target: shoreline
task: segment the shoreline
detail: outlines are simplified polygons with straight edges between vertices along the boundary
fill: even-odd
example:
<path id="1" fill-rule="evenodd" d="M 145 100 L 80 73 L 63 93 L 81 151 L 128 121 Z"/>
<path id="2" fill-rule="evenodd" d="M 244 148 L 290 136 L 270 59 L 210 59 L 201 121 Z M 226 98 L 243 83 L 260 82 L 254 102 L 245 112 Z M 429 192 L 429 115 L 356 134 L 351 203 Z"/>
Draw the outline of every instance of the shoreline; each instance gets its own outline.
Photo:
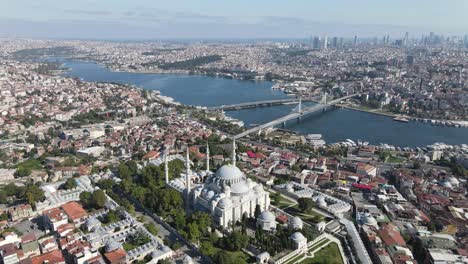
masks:
<path id="1" fill-rule="evenodd" d="M 362 112 L 390 117 L 393 118 L 400 117 L 400 116 L 408 119 L 411 121 L 416 121 L 421 123 L 444 127 L 461 128 L 468 128 L 468 121 L 464 120 L 444 120 L 438 119 L 422 118 L 396 114 L 388 112 L 386 112 L 374 111 L 357 107 L 343 104 L 337 105 L 339 107 Z M 446 123 L 448 122 L 459 125 L 458 127 L 453 125 L 444 125 L 440 124 L 443 122 Z M 423 121 L 426 120 L 426 122 Z"/>
<path id="2" fill-rule="evenodd" d="M 117 69 L 111 65 L 99 61 L 81 57 L 82 58 L 74 58 L 72 56 L 68 57 L 61 57 L 69 60 L 74 60 L 86 62 L 95 63 L 102 66 L 106 68 L 112 72 L 131 73 L 142 74 L 168 74 L 181 75 L 200 76 L 216 78 L 221 78 L 237 80 L 242 81 L 251 81 L 255 82 L 260 81 L 269 82 L 275 85 L 276 81 L 270 81 L 262 79 L 257 79 L 247 80 L 239 78 L 228 78 L 225 76 L 215 76 L 203 74 L 196 73 L 192 74 L 187 70 L 163 71 L 142 71 L 134 70 L 134 71 L 126 69 L 127 70 L 121 70 Z M 402 116 L 413 121 L 417 121 L 421 123 L 444 127 L 463 128 L 468 128 L 468 121 L 462 120 L 444 120 L 424 118 L 415 117 L 404 115 Z M 365 109 L 358 107 L 345 104 L 339 104 L 335 106 L 357 111 L 378 115 L 395 118 L 403 115 L 387 112 L 374 111 L 369 109 Z M 173 99 L 173 103 L 177 103 L 182 104 L 174 98 L 160 94 L 160 96 L 169 97 Z M 445 122 L 449 122 L 453 124 L 457 124 L 459 126 L 449 125 L 442 125 L 442 123 L 447 123 Z M 208 107 L 206 106 L 198 106 L 201 107 Z M 136 87 L 139 88 L 146 90 L 140 87 Z M 427 120 L 427 122 L 423 121 Z"/>

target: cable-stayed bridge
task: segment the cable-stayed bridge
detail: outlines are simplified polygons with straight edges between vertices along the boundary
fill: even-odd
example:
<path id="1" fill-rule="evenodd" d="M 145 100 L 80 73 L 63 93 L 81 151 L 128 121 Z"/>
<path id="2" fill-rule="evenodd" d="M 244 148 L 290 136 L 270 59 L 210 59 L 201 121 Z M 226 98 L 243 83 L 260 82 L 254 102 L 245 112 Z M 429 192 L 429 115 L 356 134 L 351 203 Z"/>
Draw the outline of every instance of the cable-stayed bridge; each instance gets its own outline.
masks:
<path id="1" fill-rule="evenodd" d="M 287 115 L 269 122 L 249 129 L 245 131 L 234 136 L 234 140 L 259 131 L 285 123 L 290 120 L 299 118 L 306 115 L 313 113 L 320 110 L 325 109 L 328 107 L 333 106 L 340 102 L 356 96 L 361 95 L 357 93 L 355 94 L 349 95 L 329 101 L 329 102 L 326 101 L 326 97 L 322 97 L 319 103 L 313 106 L 305 108 L 301 108 L 301 99 L 298 100 L 299 104 L 298 111 Z"/>

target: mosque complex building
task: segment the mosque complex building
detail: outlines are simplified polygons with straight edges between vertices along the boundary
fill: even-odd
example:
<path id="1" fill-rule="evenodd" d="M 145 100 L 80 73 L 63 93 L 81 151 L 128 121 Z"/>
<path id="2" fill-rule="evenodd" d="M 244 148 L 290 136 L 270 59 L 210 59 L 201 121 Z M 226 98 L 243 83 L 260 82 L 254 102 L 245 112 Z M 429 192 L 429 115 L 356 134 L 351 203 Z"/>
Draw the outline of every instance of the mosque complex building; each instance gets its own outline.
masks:
<path id="1" fill-rule="evenodd" d="M 233 142 L 232 164 L 223 165 L 213 174 L 209 169 L 209 149 L 207 146 L 206 165 L 206 171 L 192 173 L 190 166 L 190 162 L 188 148 L 185 160 L 186 164 L 186 172 L 179 178 L 168 181 L 167 155 L 164 154 L 166 179 L 166 183 L 173 188 L 184 193 L 187 203 L 195 210 L 205 211 L 211 214 L 214 223 L 224 229 L 228 229 L 238 221 L 240 221 L 244 215 L 248 217 L 254 217 L 256 208 L 258 205 L 262 213 L 268 211 L 270 204 L 269 192 L 265 191 L 262 185 L 251 180 L 235 165 L 236 160 L 235 155 L 235 142 Z"/>

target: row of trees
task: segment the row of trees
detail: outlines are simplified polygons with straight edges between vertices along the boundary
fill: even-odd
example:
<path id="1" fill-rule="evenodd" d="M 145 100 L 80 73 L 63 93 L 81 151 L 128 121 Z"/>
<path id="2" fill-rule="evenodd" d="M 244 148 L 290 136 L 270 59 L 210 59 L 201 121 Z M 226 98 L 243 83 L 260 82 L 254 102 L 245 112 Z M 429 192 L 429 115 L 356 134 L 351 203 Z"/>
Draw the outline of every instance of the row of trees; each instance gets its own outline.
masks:
<path id="1" fill-rule="evenodd" d="M 26 200 L 30 204 L 34 206 L 36 202 L 41 202 L 45 200 L 44 191 L 40 188 L 38 184 L 29 183 L 24 186 L 17 186 L 11 182 L 0 190 L 0 203 L 4 204 L 8 203 L 8 200 Z"/>
<path id="2" fill-rule="evenodd" d="M 91 193 L 86 191 L 80 193 L 80 202 L 88 209 L 100 209 L 104 207 L 107 201 L 107 197 L 103 190 L 99 189 Z"/>

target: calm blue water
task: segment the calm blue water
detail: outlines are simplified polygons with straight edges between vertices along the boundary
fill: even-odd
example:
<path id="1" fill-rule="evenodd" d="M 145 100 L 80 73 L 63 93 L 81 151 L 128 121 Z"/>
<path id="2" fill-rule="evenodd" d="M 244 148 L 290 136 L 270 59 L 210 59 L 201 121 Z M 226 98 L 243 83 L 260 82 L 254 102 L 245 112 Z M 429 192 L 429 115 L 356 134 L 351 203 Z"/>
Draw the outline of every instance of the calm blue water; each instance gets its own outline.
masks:
<path id="1" fill-rule="evenodd" d="M 172 97 L 177 101 L 185 104 L 207 106 L 212 106 L 271 99 L 287 98 L 286 94 L 270 89 L 273 83 L 264 81 L 244 81 L 193 75 L 159 74 L 152 74 L 117 72 L 113 72 L 98 64 L 91 62 L 65 60 L 65 66 L 71 69 L 65 75 L 79 77 L 87 81 L 103 81 L 127 83 L 150 90 L 158 90 L 164 95 Z M 286 128 L 305 134 L 314 133 L 322 134 L 324 139 L 328 142 L 339 142 L 349 138 L 355 140 L 360 139 L 374 144 L 386 143 L 398 146 L 408 146 L 412 147 L 423 146 L 437 142 L 443 142 L 449 144 L 468 144 L 468 128 L 457 128 L 433 126 L 426 124 L 414 122 L 406 123 L 397 122 L 388 117 L 362 112 L 345 109 L 335 109 L 313 114 L 302 119 L 301 122 L 293 121 L 288 122 Z M 283 116 L 293 110 L 294 105 L 283 105 L 274 107 L 241 110 L 228 112 L 229 115 L 244 121 L 246 126 L 267 122 L 279 117 Z"/>

